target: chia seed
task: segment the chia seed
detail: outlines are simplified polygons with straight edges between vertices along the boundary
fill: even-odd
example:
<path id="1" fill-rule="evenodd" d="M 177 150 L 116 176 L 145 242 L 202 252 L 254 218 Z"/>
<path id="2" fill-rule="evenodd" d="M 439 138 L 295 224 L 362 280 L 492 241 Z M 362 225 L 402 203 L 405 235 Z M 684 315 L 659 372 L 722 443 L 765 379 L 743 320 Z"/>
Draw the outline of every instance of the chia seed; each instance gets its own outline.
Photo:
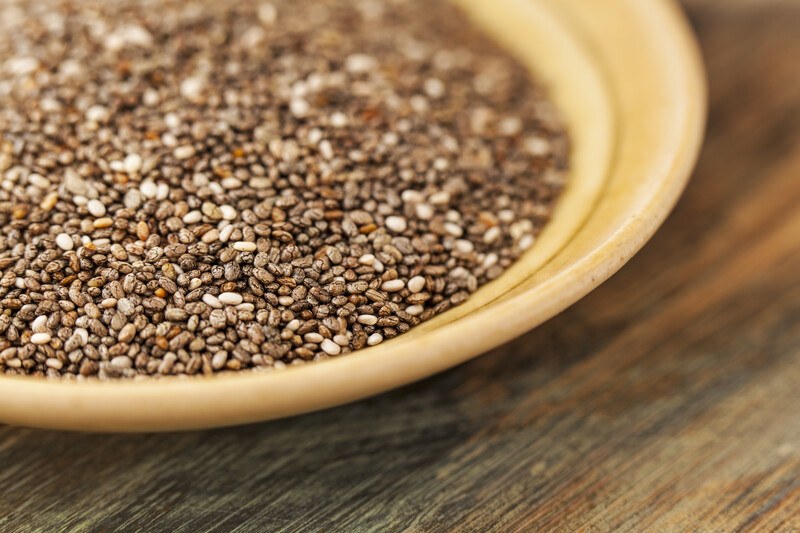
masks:
<path id="1" fill-rule="evenodd" d="M 277 0 L 269 2 L 192 0 L 42 1 L 10 0 L 0 4 L 0 294 L 0 373 L 84 380 L 274 369 L 343 355 L 390 339 L 466 300 L 480 286 L 498 277 L 535 242 L 564 186 L 569 141 L 554 109 L 523 67 L 470 26 L 465 16 L 445 0 Z"/>

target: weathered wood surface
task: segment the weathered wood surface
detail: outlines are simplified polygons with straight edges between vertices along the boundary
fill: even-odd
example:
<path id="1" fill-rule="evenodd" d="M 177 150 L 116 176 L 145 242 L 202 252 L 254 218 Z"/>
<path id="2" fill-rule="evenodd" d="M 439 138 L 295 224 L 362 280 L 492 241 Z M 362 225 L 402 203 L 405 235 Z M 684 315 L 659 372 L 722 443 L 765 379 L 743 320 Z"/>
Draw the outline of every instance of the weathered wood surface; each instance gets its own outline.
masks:
<path id="1" fill-rule="evenodd" d="M 169 435 L 101 436 L 0 428 L 0 531 L 296 531 L 303 530 L 520 531 L 800 531 L 800 82 L 800 3 L 793 0 L 686 0 L 706 53 L 713 92 L 709 139 L 693 184 L 664 229 L 628 267 L 589 297 L 548 324 L 492 354 L 433 379 L 358 404 L 295 419 L 235 429 Z"/>

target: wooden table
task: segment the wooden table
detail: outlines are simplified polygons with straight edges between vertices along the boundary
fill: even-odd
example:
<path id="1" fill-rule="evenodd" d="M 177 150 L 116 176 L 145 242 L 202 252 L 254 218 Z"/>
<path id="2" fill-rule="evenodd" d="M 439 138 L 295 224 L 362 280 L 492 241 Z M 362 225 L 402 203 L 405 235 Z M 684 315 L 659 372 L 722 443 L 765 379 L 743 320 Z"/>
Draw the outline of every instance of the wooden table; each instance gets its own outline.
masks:
<path id="1" fill-rule="evenodd" d="M 707 145 L 693 183 L 664 229 L 620 274 L 561 316 L 506 347 L 444 375 L 358 404 L 289 420 L 234 429 L 168 435 L 104 436 L 0 428 L 0 531 L 95 531 L 160 529 L 183 532 L 297 530 L 528 531 L 800 531 L 800 15 L 797 0 L 685 0 L 706 52 L 712 88 L 711 120 Z"/>

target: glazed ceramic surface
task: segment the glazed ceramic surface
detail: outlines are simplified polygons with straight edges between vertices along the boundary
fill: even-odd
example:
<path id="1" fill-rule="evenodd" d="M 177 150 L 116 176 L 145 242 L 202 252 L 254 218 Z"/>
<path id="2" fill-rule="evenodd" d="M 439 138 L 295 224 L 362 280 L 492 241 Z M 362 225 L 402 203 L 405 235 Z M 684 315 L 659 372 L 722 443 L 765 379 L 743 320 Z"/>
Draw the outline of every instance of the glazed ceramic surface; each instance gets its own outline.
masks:
<path id="1" fill-rule="evenodd" d="M 0 421 L 22 425 L 98 431 L 161 431 L 232 425 L 283 417 L 346 403 L 424 378 L 470 359 L 538 325 L 568 307 L 616 272 L 653 234 L 679 198 L 696 159 L 705 121 L 705 85 L 701 62 L 692 36 L 678 8 L 670 0 L 616 0 L 609 2 L 577 0 L 453 0 L 464 7 L 474 21 L 533 70 L 563 114 L 573 140 L 570 183 L 552 221 L 527 255 L 497 280 L 483 287 L 466 303 L 388 342 L 342 357 L 279 371 L 247 372 L 210 377 L 108 382 L 49 382 L 40 378 L 0 377 Z"/>

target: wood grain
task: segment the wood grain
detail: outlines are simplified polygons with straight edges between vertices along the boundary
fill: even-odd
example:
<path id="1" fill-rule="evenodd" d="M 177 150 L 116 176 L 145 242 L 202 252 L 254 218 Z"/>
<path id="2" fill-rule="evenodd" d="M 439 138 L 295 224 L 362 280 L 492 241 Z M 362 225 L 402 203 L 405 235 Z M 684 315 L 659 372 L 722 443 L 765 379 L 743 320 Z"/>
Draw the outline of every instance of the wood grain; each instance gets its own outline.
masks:
<path id="1" fill-rule="evenodd" d="M 234 429 L 165 435 L 101 436 L 0 428 L 0 531 L 111 531 L 115 530 L 226 531 L 800 531 L 800 91 L 800 4 L 791 1 L 685 0 L 707 56 L 712 93 L 709 139 L 692 185 L 664 229 L 623 271 L 579 304 L 530 334 L 472 363 L 422 383 L 354 405 L 289 420 Z"/>

